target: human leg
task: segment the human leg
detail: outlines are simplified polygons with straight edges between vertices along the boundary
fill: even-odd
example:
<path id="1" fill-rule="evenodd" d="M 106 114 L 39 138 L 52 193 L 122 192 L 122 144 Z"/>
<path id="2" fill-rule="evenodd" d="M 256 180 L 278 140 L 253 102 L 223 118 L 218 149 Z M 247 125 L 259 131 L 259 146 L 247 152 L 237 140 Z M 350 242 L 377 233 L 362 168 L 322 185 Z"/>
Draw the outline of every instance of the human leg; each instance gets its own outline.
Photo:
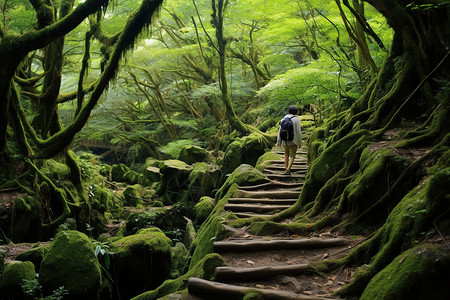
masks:
<path id="1" fill-rule="evenodd" d="M 286 147 L 288 147 L 288 154 L 289 158 L 288 159 L 288 163 L 286 169 L 286 170 L 290 172 L 292 166 L 295 158 L 297 149 L 297 145 L 291 145 Z"/>

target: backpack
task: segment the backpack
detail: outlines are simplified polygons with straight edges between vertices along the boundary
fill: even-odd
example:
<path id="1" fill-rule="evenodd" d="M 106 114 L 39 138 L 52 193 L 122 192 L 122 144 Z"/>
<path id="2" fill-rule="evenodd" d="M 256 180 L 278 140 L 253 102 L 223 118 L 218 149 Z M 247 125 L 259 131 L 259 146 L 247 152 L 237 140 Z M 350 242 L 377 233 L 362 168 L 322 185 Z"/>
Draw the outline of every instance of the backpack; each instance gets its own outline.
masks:
<path id="1" fill-rule="evenodd" d="M 283 118 L 280 122 L 280 139 L 283 141 L 292 141 L 294 137 L 294 132 L 293 123 L 291 119 L 296 116 L 291 116 L 293 117 L 287 117 Z"/>

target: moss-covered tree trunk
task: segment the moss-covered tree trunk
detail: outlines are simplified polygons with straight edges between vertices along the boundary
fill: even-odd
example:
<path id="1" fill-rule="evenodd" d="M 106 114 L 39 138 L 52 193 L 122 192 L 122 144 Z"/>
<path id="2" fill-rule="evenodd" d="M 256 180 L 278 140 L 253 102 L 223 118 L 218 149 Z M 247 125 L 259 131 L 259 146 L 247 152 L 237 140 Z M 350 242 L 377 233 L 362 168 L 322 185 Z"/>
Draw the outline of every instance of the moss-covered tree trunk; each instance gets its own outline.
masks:
<path id="1" fill-rule="evenodd" d="M 404 1 L 380 0 L 367 0 L 384 16 L 395 31 L 389 56 L 367 90 L 346 113 L 329 121 L 323 150 L 311 164 L 311 168 L 297 205 L 272 219 L 276 220 L 297 213 L 297 219 L 311 223 L 311 230 L 320 230 L 326 227 L 358 233 L 374 233 L 372 237 L 343 259 L 327 263 L 328 270 L 347 265 L 366 265 L 359 276 L 337 293 L 343 297 L 373 294 L 378 289 L 384 288 L 378 276 L 377 283 L 370 281 L 406 250 L 418 244 L 427 242 L 426 233 L 437 236 L 436 227 L 449 234 L 448 216 L 441 216 L 444 212 L 448 213 L 448 204 L 443 200 L 449 192 L 447 181 L 450 140 L 450 94 L 448 70 L 450 66 L 450 7 L 441 1 L 423 1 L 410 4 Z M 392 287 L 391 293 L 398 296 L 384 299 L 404 299 L 399 291 L 405 290 L 405 282 L 400 282 L 396 291 Z M 431 274 L 432 268 L 420 269 L 421 274 Z M 420 277 L 410 277 L 415 284 L 420 284 Z M 413 274 L 413 270 L 409 268 L 404 274 Z M 311 140 L 309 144 L 317 143 L 319 139 Z M 370 283 L 371 292 L 365 290 Z M 430 290 L 430 298 L 434 293 Z"/>

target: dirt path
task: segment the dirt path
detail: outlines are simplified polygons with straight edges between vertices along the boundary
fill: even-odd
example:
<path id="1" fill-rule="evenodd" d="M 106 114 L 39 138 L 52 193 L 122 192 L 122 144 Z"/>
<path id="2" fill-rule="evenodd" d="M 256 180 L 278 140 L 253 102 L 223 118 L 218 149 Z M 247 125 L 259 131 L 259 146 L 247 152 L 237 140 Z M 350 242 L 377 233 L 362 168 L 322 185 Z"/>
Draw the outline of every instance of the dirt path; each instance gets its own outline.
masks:
<path id="1" fill-rule="evenodd" d="M 234 235 L 225 241 L 214 242 L 214 252 L 220 253 L 228 266 L 216 268 L 216 277 L 214 282 L 193 278 L 189 280 L 189 294 L 186 299 L 242 299 L 242 292 L 248 289 L 257 290 L 262 293 L 264 299 L 333 299 L 330 294 L 348 282 L 353 272 L 351 269 L 342 269 L 330 274 L 320 274 L 310 266 L 315 262 L 327 259 L 334 259 L 344 256 L 361 240 L 360 238 L 342 237 L 328 233 L 317 234 L 304 239 L 297 236 L 254 236 L 247 232 L 245 228 L 230 228 Z M 272 150 L 280 155 L 280 159 L 272 161 L 263 173 L 273 181 L 267 184 L 240 187 L 234 198 L 230 198 L 224 209 L 234 212 L 239 218 L 246 218 L 254 216 L 267 216 L 288 208 L 296 202 L 300 194 L 306 174 L 308 170 L 306 155 L 305 151 L 298 151 L 291 175 L 284 175 L 284 166 L 283 153 L 276 149 Z"/>

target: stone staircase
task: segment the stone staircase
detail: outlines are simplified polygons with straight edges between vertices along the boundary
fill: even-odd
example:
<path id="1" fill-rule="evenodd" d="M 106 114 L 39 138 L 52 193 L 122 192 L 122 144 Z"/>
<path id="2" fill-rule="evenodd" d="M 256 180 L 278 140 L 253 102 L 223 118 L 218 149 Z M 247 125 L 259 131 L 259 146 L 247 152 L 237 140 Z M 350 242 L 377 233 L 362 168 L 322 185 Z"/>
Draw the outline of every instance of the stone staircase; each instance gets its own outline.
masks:
<path id="1" fill-rule="evenodd" d="M 189 295 L 181 299 L 242 299 L 245 292 L 250 290 L 258 292 L 265 299 L 335 299 L 328 294 L 349 280 L 349 271 L 343 271 L 325 278 L 312 268 L 311 263 L 331 257 L 336 258 L 344 255 L 357 241 L 350 238 L 340 238 L 330 234 L 318 235 L 312 238 L 301 238 L 294 236 L 258 237 L 247 233 L 244 228 L 236 229 L 230 228 L 236 234 L 228 240 L 215 242 L 213 251 L 221 255 L 228 266 L 216 268 L 215 273 L 215 281 L 210 281 L 197 278 L 190 278 L 188 284 Z M 262 184 L 240 187 L 234 197 L 229 199 L 224 209 L 233 212 L 238 218 L 246 218 L 258 216 L 267 217 L 290 207 L 298 200 L 308 168 L 305 151 L 299 149 L 291 171 L 292 175 L 284 175 L 284 154 L 278 147 L 271 150 L 280 155 L 280 159 L 271 161 L 263 172 L 272 182 Z"/>
<path id="2" fill-rule="evenodd" d="M 284 153 L 278 150 L 281 148 L 275 148 L 271 150 L 280 155 L 280 159 L 269 161 L 271 163 L 263 170 L 263 174 L 271 180 L 271 182 L 263 184 L 248 186 L 243 186 L 239 188 L 234 198 L 230 198 L 225 206 L 225 209 L 232 212 L 239 218 L 246 218 L 258 216 L 267 216 L 279 212 L 292 206 L 297 200 L 300 194 L 306 174 L 308 170 L 307 161 L 305 156 L 306 152 L 299 150 L 291 170 L 293 174 L 289 175 L 283 174 L 285 170 L 284 163 Z"/>

